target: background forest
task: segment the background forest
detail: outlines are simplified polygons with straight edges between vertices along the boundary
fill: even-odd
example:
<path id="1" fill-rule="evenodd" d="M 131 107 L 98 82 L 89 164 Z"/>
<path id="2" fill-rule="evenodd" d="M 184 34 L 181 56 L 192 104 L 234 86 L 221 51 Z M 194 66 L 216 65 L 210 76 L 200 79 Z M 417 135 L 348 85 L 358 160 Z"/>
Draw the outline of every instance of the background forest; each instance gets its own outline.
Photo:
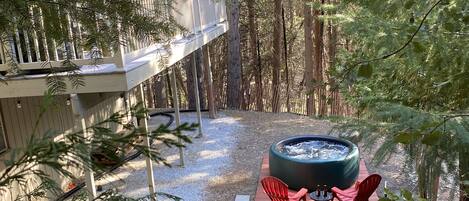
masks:
<path id="1" fill-rule="evenodd" d="M 469 200 L 469 29 L 469 2 L 464 0 L 246 0 L 227 0 L 228 20 L 230 27 L 227 34 L 214 40 L 201 50 L 196 50 L 195 57 L 189 56 L 178 64 L 183 68 L 175 68 L 182 108 L 195 108 L 194 93 L 194 79 L 191 70 L 194 64 L 198 70 L 199 81 L 204 77 L 212 77 L 214 92 L 206 89 L 210 83 L 200 83 L 201 106 L 207 109 L 209 100 L 214 100 L 215 107 L 277 113 L 288 112 L 319 118 L 327 118 L 338 122 L 335 132 L 365 145 L 380 144 L 380 148 L 373 151 L 375 164 L 385 163 L 396 151 L 406 155 L 405 168 L 417 177 L 415 188 L 400 191 L 400 197 L 389 191 L 387 200 L 411 200 L 416 197 L 437 201 L 442 193 L 449 195 L 445 199 Z M 88 12 L 101 12 L 110 18 L 99 22 L 127 22 L 120 25 L 124 28 L 134 27 L 135 31 L 155 41 L 164 41 L 163 35 L 171 35 L 174 31 L 172 21 L 144 18 L 138 14 L 139 5 L 132 1 L 115 1 L 121 4 L 90 4 L 95 9 Z M 16 28 L 13 22 L 18 19 L 21 30 L 28 27 L 35 22 L 29 18 L 27 1 L 6 1 L 1 3 L 0 25 L 0 42 L 5 43 Z M 169 74 L 165 72 L 149 80 L 145 88 L 148 94 L 147 105 L 151 108 L 161 108 L 170 106 Z M 87 40 L 91 44 L 106 44 L 117 45 L 118 36 L 102 33 L 112 33 L 119 23 L 97 23 L 104 26 L 103 32 L 91 32 Z M 67 57 L 62 65 L 71 69 L 68 77 L 78 86 L 83 85 L 76 73 L 80 67 L 69 62 L 72 58 Z M 60 19 L 46 29 L 60 41 L 68 42 L 68 35 L 63 34 L 64 30 L 53 31 L 55 26 L 60 27 Z M 50 87 L 55 92 L 61 92 L 63 80 L 56 76 L 51 65 Z M 86 21 L 87 12 L 76 12 L 85 19 L 78 18 L 92 30 L 96 29 L 96 19 Z M 75 2 L 63 1 L 62 9 L 77 10 Z M 212 71 L 204 71 L 203 62 L 209 62 Z M 56 1 L 38 1 L 47 5 Z M 13 62 L 11 71 L 18 70 Z M 3 184 L 8 187 L 9 181 L 4 180 Z M 176 129 L 174 133 L 179 136 L 180 130 Z"/>
<path id="2" fill-rule="evenodd" d="M 228 3 L 230 29 L 228 34 L 210 43 L 203 53 L 198 51 L 195 62 L 190 58 L 180 63 L 187 72 L 179 72 L 179 82 L 187 87 L 181 88 L 182 97 L 193 97 L 193 84 L 190 66 L 205 61 L 211 63 L 215 93 L 205 95 L 204 84 L 199 89 L 203 96 L 201 103 L 205 105 L 207 96 L 215 99 L 216 107 L 269 112 L 288 112 L 317 117 L 334 119 L 342 123 L 337 128 L 341 135 L 369 144 L 381 143 L 380 149 L 373 153 L 376 164 L 386 162 L 395 152 L 402 151 L 406 154 L 406 171 L 415 173 L 417 177 L 416 188 L 408 189 L 423 199 L 437 200 L 438 193 L 446 192 L 454 200 L 460 194 L 461 200 L 467 200 L 469 178 L 468 171 L 469 120 L 468 115 L 469 97 L 469 29 L 469 2 L 462 0 L 431 0 L 425 1 L 403 0 L 372 1 L 328 0 L 304 1 L 286 0 L 233 0 Z M 164 97 L 166 80 L 161 75 L 154 86 L 159 97 Z M 165 97 L 154 102 L 158 108 L 167 105 Z M 409 201 L 411 196 L 409 191 L 404 190 L 400 193 Z M 193 100 L 189 100 L 182 105 L 194 109 Z M 199 77 L 208 76 L 199 65 Z M 449 188 L 440 186 L 441 181 L 451 184 Z M 185 84 L 182 77 L 187 77 Z"/>

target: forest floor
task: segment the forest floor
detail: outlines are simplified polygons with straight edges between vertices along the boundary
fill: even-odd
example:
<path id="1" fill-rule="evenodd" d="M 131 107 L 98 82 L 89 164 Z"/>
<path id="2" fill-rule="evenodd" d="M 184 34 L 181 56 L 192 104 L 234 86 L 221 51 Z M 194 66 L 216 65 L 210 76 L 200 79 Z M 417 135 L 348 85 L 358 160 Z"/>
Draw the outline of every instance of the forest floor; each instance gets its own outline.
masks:
<path id="1" fill-rule="evenodd" d="M 269 146 L 275 141 L 291 136 L 305 134 L 316 134 L 327 135 L 333 126 L 331 122 L 293 114 L 283 113 L 278 114 L 258 112 L 251 112 L 224 110 L 219 113 L 217 119 L 208 119 L 207 114 L 203 114 L 203 124 L 204 136 L 200 138 L 194 138 L 192 144 L 188 144 L 184 152 L 185 168 L 179 166 L 179 156 L 177 148 L 161 148 L 162 153 L 174 167 L 170 168 L 159 165 L 154 165 L 155 179 L 157 191 L 169 193 L 181 197 L 187 201 L 208 201 L 223 200 L 232 201 L 237 194 L 254 196 L 257 185 L 262 156 L 267 152 Z M 113 175 L 96 182 L 105 189 L 114 188 L 119 189 L 127 195 L 137 197 L 148 194 L 148 188 L 146 182 L 145 161 L 143 157 L 139 157 L 120 168 Z M 401 188 L 410 188 L 416 184 L 415 174 L 402 171 L 405 164 L 403 154 L 398 154 L 382 165 L 374 166 L 371 162 L 373 150 L 378 146 L 374 146 L 370 152 L 360 148 L 360 155 L 366 162 L 370 173 L 377 173 L 383 176 L 383 180 L 387 182 L 388 188 L 397 191 Z M 196 115 L 192 113 L 184 113 L 181 118 L 182 122 L 196 122 Z M 158 117 L 151 120 L 150 125 L 155 126 L 168 120 Z M 378 189 L 378 195 L 383 195 L 383 181 Z M 191 136 L 195 136 L 196 132 L 187 132 Z"/>

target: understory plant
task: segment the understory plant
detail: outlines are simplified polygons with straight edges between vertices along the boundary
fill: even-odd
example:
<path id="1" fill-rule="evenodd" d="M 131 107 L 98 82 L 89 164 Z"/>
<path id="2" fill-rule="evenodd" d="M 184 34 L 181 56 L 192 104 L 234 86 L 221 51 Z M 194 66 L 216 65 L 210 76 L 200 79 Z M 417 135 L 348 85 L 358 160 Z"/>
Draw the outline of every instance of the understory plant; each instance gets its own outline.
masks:
<path id="1" fill-rule="evenodd" d="M 24 147 L 17 147 L 9 149 L 2 161 L 6 169 L 0 173 L 0 196 L 4 195 L 13 189 L 20 192 L 10 200 L 34 200 L 42 198 L 51 199 L 63 193 L 56 180 L 52 179 L 49 170 L 60 175 L 64 178 L 73 181 L 81 181 L 73 170 L 80 170 L 89 169 L 97 175 L 106 173 L 107 169 L 100 163 L 90 157 L 95 149 L 104 147 L 109 150 L 106 154 L 108 158 L 120 164 L 124 163 L 125 153 L 128 148 L 141 152 L 145 157 L 149 157 L 154 162 L 169 165 L 159 151 L 153 147 L 148 147 L 141 143 L 142 139 L 147 137 L 153 142 L 160 142 L 169 147 L 184 147 L 184 143 L 192 142 L 182 131 L 193 131 L 198 125 L 185 123 L 171 130 L 167 125 L 160 125 L 157 129 L 149 131 L 132 123 L 131 118 L 147 118 L 148 111 L 141 104 L 137 104 L 128 111 L 122 111 L 111 114 L 108 118 L 89 126 L 84 130 L 78 130 L 65 134 L 52 130 L 42 133 L 31 133 L 28 141 Z M 114 190 L 110 190 L 99 195 L 95 200 L 133 200 Z M 36 122 L 39 122 L 43 114 L 48 110 L 53 108 L 55 99 L 52 94 L 46 93 L 44 99 L 40 114 Z M 114 125 L 121 126 L 123 130 L 120 135 L 110 128 Z M 87 200 L 87 196 L 77 196 L 75 200 Z M 37 184 L 32 190 L 31 183 Z M 84 133 L 92 133 L 92 135 L 84 135 Z M 151 198 L 157 195 L 147 195 Z"/>

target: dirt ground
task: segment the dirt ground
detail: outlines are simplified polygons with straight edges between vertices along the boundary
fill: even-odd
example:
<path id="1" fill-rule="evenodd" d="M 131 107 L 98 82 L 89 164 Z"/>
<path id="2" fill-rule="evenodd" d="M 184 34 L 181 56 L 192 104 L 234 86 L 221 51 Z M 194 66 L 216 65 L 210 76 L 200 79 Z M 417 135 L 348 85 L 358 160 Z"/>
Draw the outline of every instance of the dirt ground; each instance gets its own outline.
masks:
<path id="1" fill-rule="evenodd" d="M 266 153 L 270 145 L 274 142 L 290 136 L 305 134 L 314 134 L 327 135 L 333 126 L 330 122 L 293 114 L 285 113 L 278 114 L 258 112 L 230 111 L 224 111 L 224 114 L 239 119 L 240 124 L 244 126 L 243 130 L 235 135 L 237 142 L 236 148 L 231 153 L 232 163 L 226 168 L 221 176 L 211 179 L 205 192 L 205 200 L 209 201 L 216 200 L 234 200 L 234 196 L 237 194 L 251 195 L 251 199 L 254 197 L 257 185 L 262 155 Z M 416 184 L 416 179 L 414 174 L 403 171 L 404 161 L 404 157 L 400 154 L 393 157 L 387 162 L 379 166 L 375 166 L 370 162 L 373 157 L 373 150 L 365 150 L 359 145 L 361 154 L 360 157 L 364 159 L 370 173 L 378 173 L 383 176 L 383 181 L 377 191 L 379 196 L 383 195 L 384 182 L 386 182 L 388 188 L 397 191 L 401 188 L 405 188 L 412 189 Z"/>
<path id="2" fill-rule="evenodd" d="M 256 191 L 262 156 L 267 153 L 269 146 L 274 142 L 290 136 L 309 134 L 327 135 L 334 125 L 330 122 L 293 114 L 285 113 L 275 114 L 271 113 L 224 110 L 219 112 L 219 119 L 209 119 L 207 114 L 203 114 L 202 124 L 205 135 L 201 138 L 194 138 L 192 144 L 188 144 L 184 152 L 185 168 L 179 167 L 179 157 L 177 149 L 161 149 L 162 153 L 174 167 L 170 168 L 155 164 L 154 168 L 156 185 L 157 190 L 181 197 L 186 201 L 217 201 L 222 200 L 233 201 L 236 195 L 250 195 L 253 200 Z M 415 173 L 403 171 L 405 161 L 402 154 L 398 154 L 383 165 L 375 166 L 369 162 L 373 157 L 373 151 L 369 152 L 359 145 L 360 149 L 360 157 L 364 159 L 370 173 L 378 173 L 384 177 L 378 189 L 378 195 L 382 196 L 385 181 L 388 188 L 397 191 L 401 188 L 412 189 L 416 184 Z M 149 193 L 146 183 L 145 159 L 140 156 L 115 172 L 116 179 L 104 179 L 97 183 L 107 188 L 116 188 L 133 197 L 138 197 Z M 183 113 L 181 122 L 196 122 L 196 113 Z M 152 119 L 149 127 L 154 127 L 167 120 Z M 187 132 L 188 136 L 195 136 L 196 132 Z M 449 200 L 446 195 L 440 200 Z"/>

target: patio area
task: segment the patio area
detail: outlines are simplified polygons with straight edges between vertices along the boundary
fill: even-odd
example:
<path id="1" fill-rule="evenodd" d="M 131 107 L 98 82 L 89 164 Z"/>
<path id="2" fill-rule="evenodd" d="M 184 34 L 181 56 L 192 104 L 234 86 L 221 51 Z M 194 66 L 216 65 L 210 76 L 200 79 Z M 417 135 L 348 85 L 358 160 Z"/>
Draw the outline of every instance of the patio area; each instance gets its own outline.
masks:
<path id="1" fill-rule="evenodd" d="M 260 170 L 259 181 L 264 178 L 265 177 L 269 176 L 269 158 L 267 154 L 265 154 L 262 160 L 262 164 Z M 259 182 L 254 199 L 254 201 L 269 201 L 271 200 L 268 196 L 264 191 L 260 182 Z M 368 171 L 364 160 L 360 160 L 360 169 L 358 179 L 360 181 L 362 181 L 369 176 L 369 172 Z M 369 199 L 369 201 L 378 201 L 379 199 L 375 191 Z M 334 199 L 334 201 L 339 201 L 336 199 Z M 294 192 L 296 191 L 292 191 L 290 192 Z M 311 200 L 310 198 L 308 201 Z"/>
<path id="2" fill-rule="evenodd" d="M 264 157 L 271 143 L 289 136 L 304 134 L 317 134 L 326 135 L 334 125 L 328 121 L 318 120 L 293 114 L 283 113 L 277 114 L 257 112 L 228 111 L 219 112 L 217 119 L 209 119 L 207 114 L 202 114 L 203 138 L 193 138 L 193 143 L 188 145 L 184 152 L 185 167 L 180 167 L 178 149 L 157 145 L 172 167 L 171 169 L 160 164 L 154 166 L 155 179 L 157 191 L 171 194 L 182 198 L 187 201 L 235 200 L 236 195 L 249 195 L 253 201 L 260 189 L 258 187 L 259 179 L 266 174 Z M 148 189 L 146 181 L 145 158 L 138 157 L 117 170 L 111 175 L 101 179 L 96 184 L 102 186 L 103 190 L 115 188 L 132 197 L 139 197 L 148 194 Z M 370 169 L 370 172 L 379 172 L 388 183 L 388 187 L 394 188 L 393 182 L 399 182 L 396 188 L 404 184 L 399 181 L 409 182 L 398 175 L 394 178 L 386 176 L 387 170 Z M 182 113 L 181 122 L 196 122 L 196 113 Z M 150 126 L 156 126 L 168 120 L 163 117 L 151 118 Z M 363 154 L 363 158 L 366 162 L 370 158 Z M 186 133 L 190 136 L 195 136 L 197 132 L 192 133 Z M 377 192 L 382 191 L 382 184 Z"/>

